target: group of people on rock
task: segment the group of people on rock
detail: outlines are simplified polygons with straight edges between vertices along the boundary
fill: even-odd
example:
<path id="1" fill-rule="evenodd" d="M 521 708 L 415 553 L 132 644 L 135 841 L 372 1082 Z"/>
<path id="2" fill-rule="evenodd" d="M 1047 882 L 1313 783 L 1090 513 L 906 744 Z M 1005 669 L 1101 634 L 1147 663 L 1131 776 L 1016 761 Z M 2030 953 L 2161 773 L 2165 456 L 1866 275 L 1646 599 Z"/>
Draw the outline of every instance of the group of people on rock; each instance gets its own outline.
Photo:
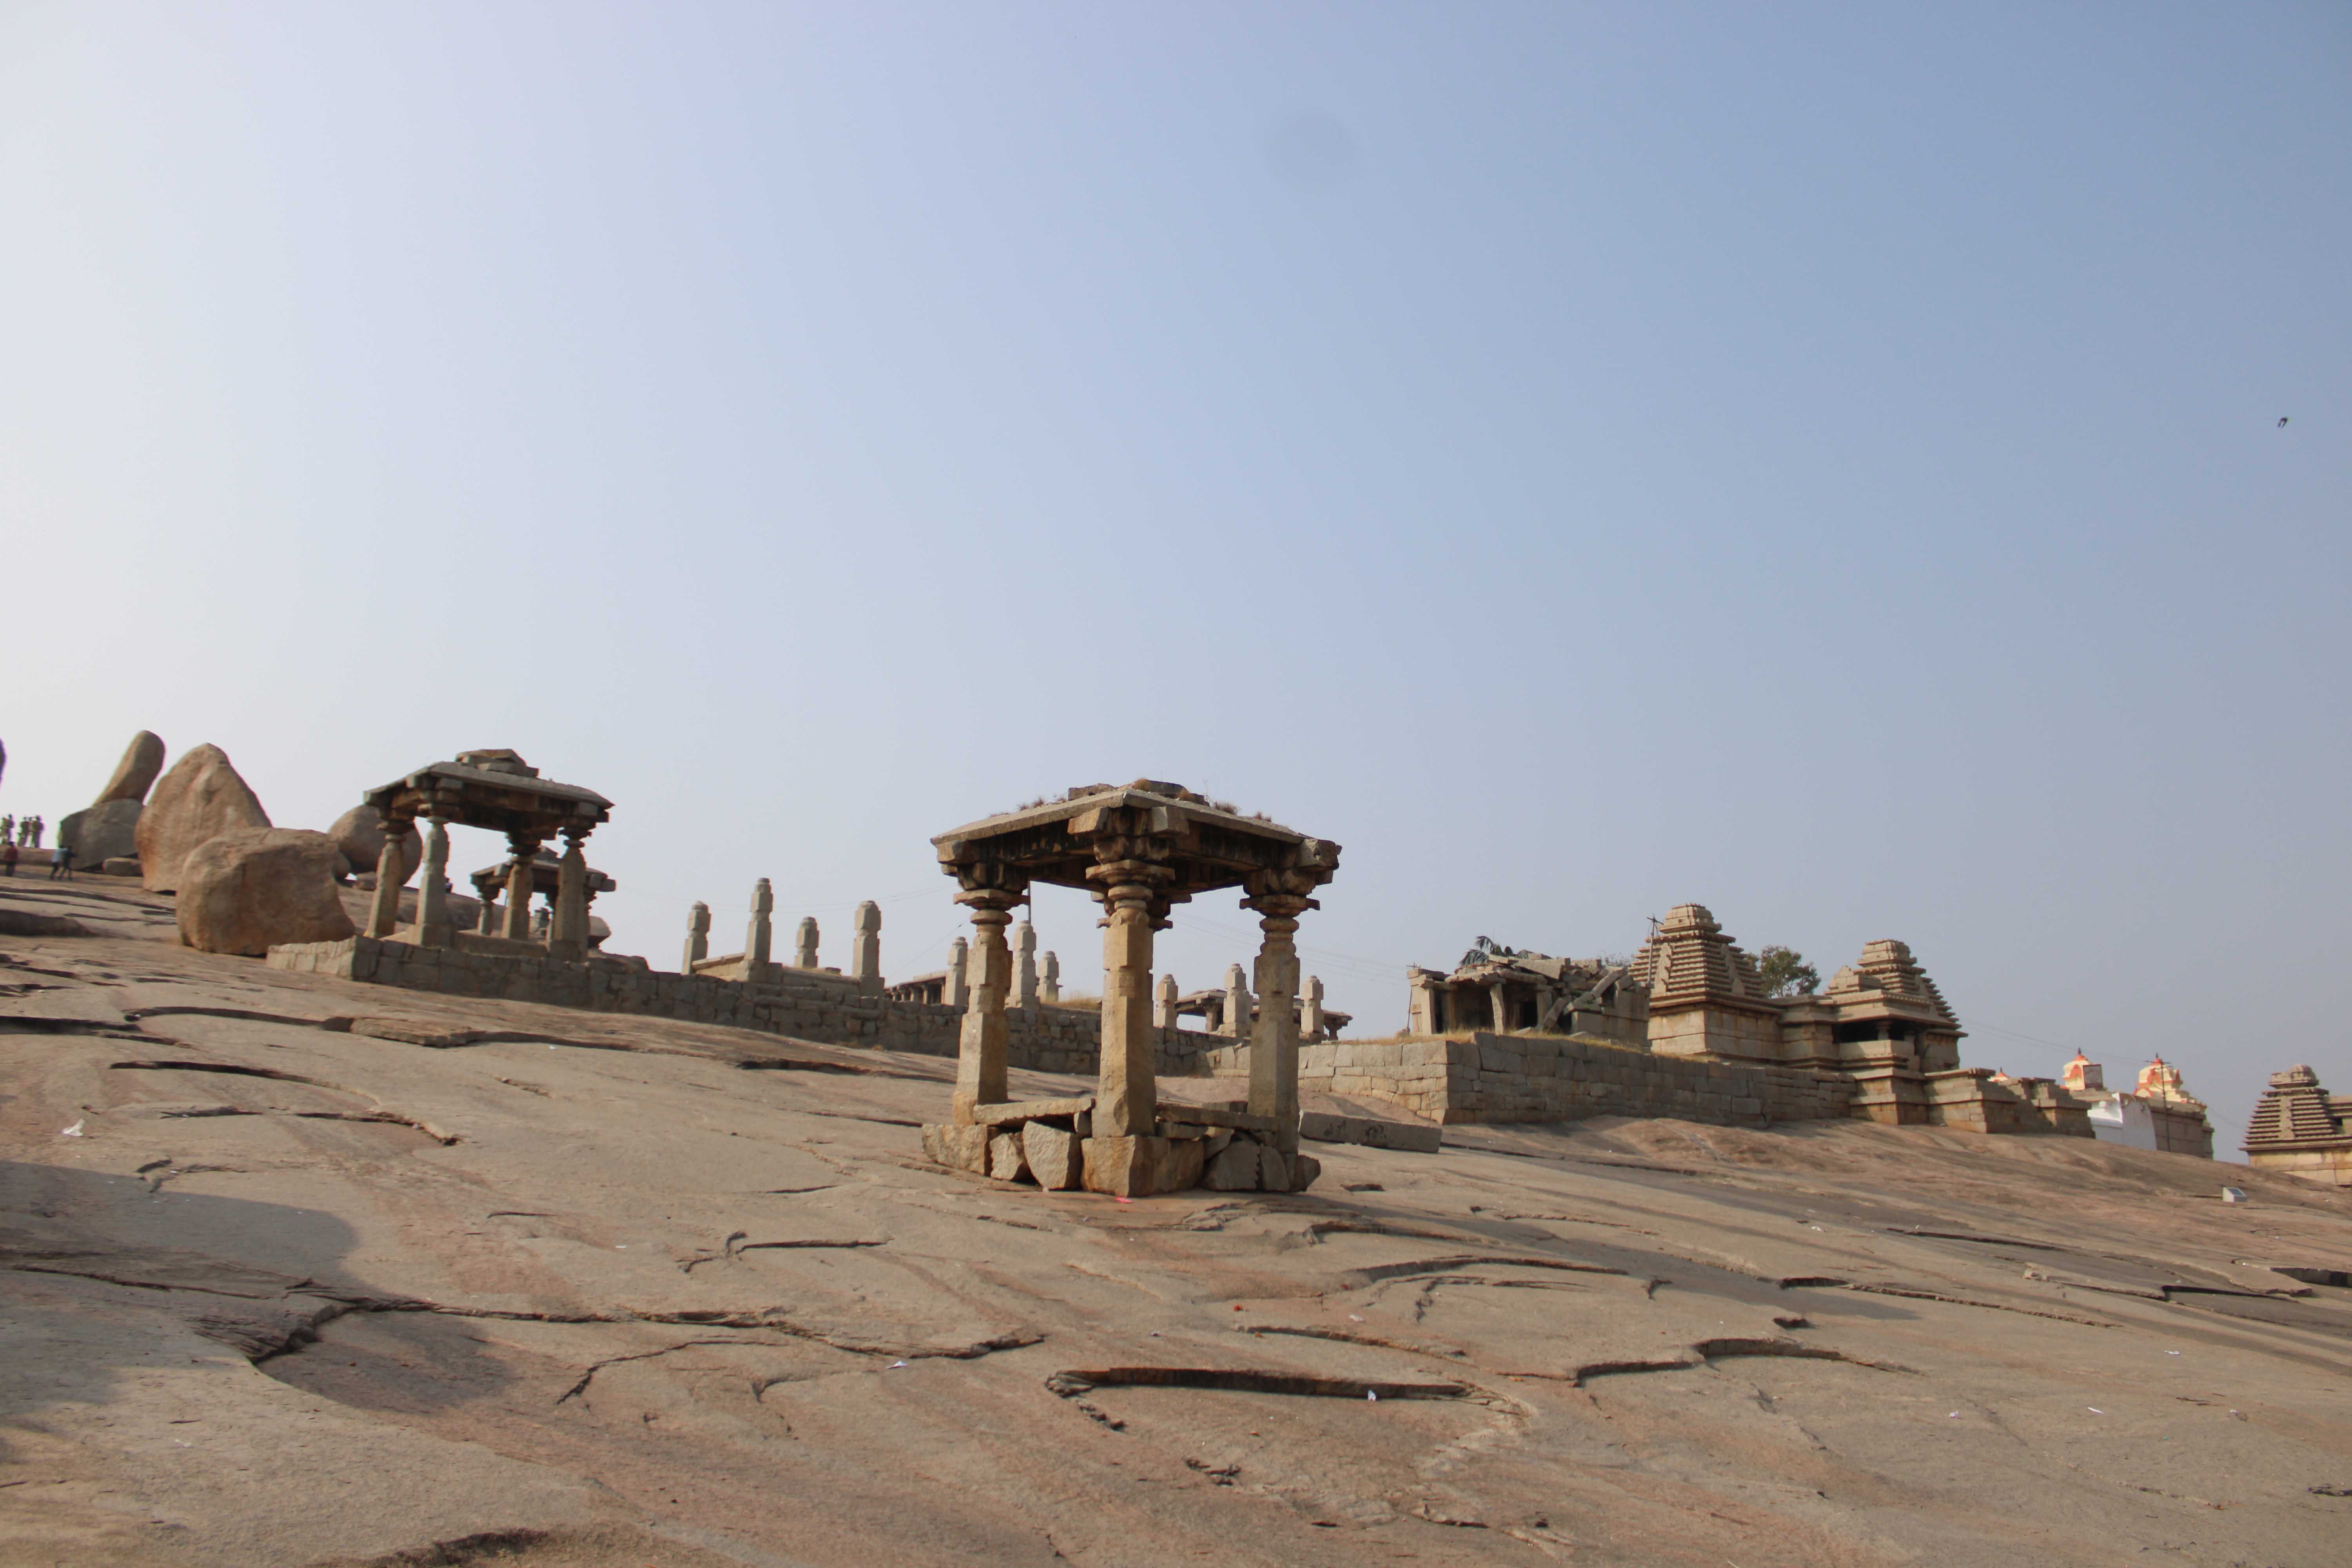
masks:
<path id="1" fill-rule="evenodd" d="M 11 815 L 0 819 L 0 874 L 15 877 L 23 848 L 39 849 L 46 826 L 44 819 L 37 816 L 27 816 L 21 823 Z M 73 879 L 73 847 L 60 845 L 50 852 L 50 879 Z"/>

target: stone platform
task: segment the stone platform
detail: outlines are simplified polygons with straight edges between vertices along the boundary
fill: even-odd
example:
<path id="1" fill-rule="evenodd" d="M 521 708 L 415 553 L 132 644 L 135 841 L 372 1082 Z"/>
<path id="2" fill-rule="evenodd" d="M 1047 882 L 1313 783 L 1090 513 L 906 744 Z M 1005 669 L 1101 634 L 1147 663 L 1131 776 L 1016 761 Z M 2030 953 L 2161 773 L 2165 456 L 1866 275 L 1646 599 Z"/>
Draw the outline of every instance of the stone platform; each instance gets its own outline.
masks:
<path id="1" fill-rule="evenodd" d="M 1094 1096 L 976 1106 L 971 1125 L 927 1124 L 920 1130 L 925 1154 L 939 1164 L 1007 1182 L 1030 1182 L 1048 1190 L 1086 1190 L 1130 1199 L 1204 1186 L 1218 1191 L 1303 1192 L 1321 1173 L 1318 1160 L 1296 1151 L 1296 1134 L 1286 1135 L 1273 1119 L 1212 1106 L 1164 1101 L 1150 1136 L 1105 1136 L 1093 1130 Z"/>
<path id="2" fill-rule="evenodd" d="M 963 1009 L 858 994 L 832 973 L 771 965 L 761 984 L 656 971 L 593 952 L 581 961 L 559 960 L 524 943 L 470 942 L 443 949 L 362 935 L 337 942 L 272 947 L 266 957 L 270 967 L 441 994 L 540 1003 L 595 1012 L 626 1014 L 725 1026 L 813 1041 L 954 1057 Z M 1005 1010 L 1010 1065 L 1029 1070 L 1094 1076 L 1099 1054 L 1099 1016 L 1086 1009 L 1042 1006 Z M 1184 1031 L 1160 1028 L 1154 1040 L 1160 1074 L 1180 1077 L 1195 1070 L 1201 1037 Z"/>

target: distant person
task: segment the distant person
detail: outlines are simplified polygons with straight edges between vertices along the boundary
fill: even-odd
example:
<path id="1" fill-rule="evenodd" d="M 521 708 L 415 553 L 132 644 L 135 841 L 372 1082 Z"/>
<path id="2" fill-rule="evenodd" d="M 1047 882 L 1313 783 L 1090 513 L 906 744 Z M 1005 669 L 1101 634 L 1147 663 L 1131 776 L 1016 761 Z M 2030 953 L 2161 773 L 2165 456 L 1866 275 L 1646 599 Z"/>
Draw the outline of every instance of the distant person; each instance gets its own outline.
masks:
<path id="1" fill-rule="evenodd" d="M 75 851 L 72 846 L 61 846 L 53 850 L 51 879 L 73 879 L 73 861 Z"/>
<path id="2" fill-rule="evenodd" d="M 16 827 L 16 819 L 12 814 L 0 820 L 0 844 L 15 845 Z"/>
<path id="3" fill-rule="evenodd" d="M 5 875 L 13 878 L 16 874 L 20 852 L 11 837 L 0 842 L 0 870 L 5 870 Z"/>
<path id="4" fill-rule="evenodd" d="M 40 816 L 35 816 L 29 820 L 30 847 L 40 848 L 45 826 L 45 822 Z"/>

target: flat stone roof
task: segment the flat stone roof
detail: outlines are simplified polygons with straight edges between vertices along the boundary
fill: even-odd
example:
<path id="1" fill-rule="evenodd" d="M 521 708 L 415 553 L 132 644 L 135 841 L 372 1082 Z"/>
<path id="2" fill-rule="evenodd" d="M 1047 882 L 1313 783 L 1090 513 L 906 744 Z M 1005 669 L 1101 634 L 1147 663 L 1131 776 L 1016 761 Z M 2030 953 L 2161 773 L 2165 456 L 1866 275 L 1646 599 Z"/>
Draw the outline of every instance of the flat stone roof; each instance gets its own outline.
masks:
<path id="1" fill-rule="evenodd" d="M 1097 835 L 1144 835 L 1166 842 L 1172 879 L 1166 895 L 1178 902 L 1193 893 L 1238 885 L 1253 871 L 1290 867 L 1336 868 L 1340 847 L 1260 816 L 1249 816 L 1172 784 L 1139 779 L 1127 785 L 1081 785 L 1058 799 L 986 817 L 936 837 L 932 840 L 943 871 L 986 861 L 1004 864 L 1033 881 L 1094 890 L 1085 873 L 1097 863 L 1092 841 Z"/>
<path id="2" fill-rule="evenodd" d="M 457 761 L 436 762 L 364 794 L 362 801 L 388 816 L 431 816 L 437 807 L 444 816 L 464 825 L 543 838 L 567 826 L 592 826 L 608 820 L 613 802 L 591 790 L 542 778 L 511 753 L 468 752 Z M 472 765 L 475 757 L 500 760 L 504 765 Z"/>

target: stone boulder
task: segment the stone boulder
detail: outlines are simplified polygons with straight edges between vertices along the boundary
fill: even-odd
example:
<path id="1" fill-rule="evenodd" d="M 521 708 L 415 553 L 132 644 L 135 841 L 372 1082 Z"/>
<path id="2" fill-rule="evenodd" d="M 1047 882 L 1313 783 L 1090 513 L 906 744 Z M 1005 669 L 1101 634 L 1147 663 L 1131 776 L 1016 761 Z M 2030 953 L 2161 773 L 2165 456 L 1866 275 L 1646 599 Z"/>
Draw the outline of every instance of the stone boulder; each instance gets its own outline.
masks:
<path id="1" fill-rule="evenodd" d="M 77 864 L 86 868 L 95 867 L 108 859 L 136 856 L 137 850 L 137 827 L 143 810 L 138 799 L 112 798 L 68 816 L 59 823 L 56 837 L 58 845 L 71 845 L 75 850 Z"/>
<path id="2" fill-rule="evenodd" d="M 346 860 L 352 872 L 373 877 L 378 868 L 386 836 L 382 814 L 373 805 L 360 805 L 341 815 L 327 832 Z M 405 886 L 421 864 L 424 853 L 421 833 L 412 822 L 403 835 L 400 885 Z"/>
<path id="3" fill-rule="evenodd" d="M 269 816 L 223 752 L 215 745 L 202 744 L 184 753 L 155 785 L 138 820 L 136 851 L 142 863 L 143 886 L 150 891 L 174 891 L 180 885 L 182 865 L 195 848 L 215 837 L 235 830 L 270 827 Z"/>
<path id="4" fill-rule="evenodd" d="M 205 952 L 263 955 L 271 945 L 339 941 L 354 935 L 356 929 L 344 909 L 331 873 L 335 847 L 329 837 L 313 831 L 265 828 L 239 828 L 212 837 L 185 856 L 177 880 L 177 921 L 184 944 Z"/>
<path id="5" fill-rule="evenodd" d="M 94 806 L 114 802 L 142 803 L 161 772 L 165 755 L 165 745 L 153 732 L 142 731 L 134 736 L 110 780 L 92 803 Z"/>

